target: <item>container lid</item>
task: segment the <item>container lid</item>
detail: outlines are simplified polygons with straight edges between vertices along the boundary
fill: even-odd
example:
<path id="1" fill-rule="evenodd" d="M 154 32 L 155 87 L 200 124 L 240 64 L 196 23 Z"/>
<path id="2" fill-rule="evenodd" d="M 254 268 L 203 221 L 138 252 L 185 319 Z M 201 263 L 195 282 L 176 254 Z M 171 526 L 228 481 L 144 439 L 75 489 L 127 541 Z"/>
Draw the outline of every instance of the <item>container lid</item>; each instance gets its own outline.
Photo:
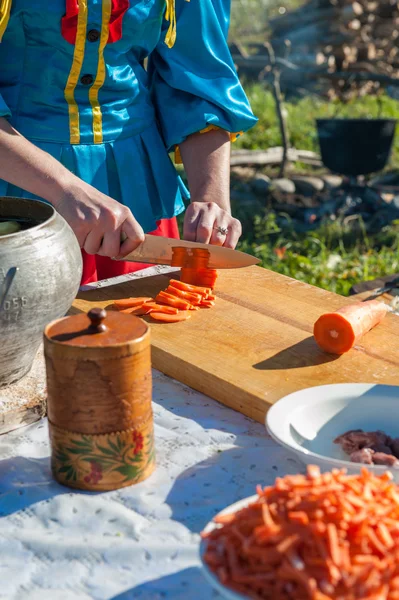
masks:
<path id="1" fill-rule="evenodd" d="M 46 337 L 53 342 L 68 346 L 83 347 L 105 347 L 125 344 L 142 338 L 148 330 L 148 326 L 143 320 L 128 314 L 122 314 L 115 311 L 108 312 L 101 308 L 93 308 L 86 314 L 81 314 L 63 318 L 49 325 L 45 332 Z"/>

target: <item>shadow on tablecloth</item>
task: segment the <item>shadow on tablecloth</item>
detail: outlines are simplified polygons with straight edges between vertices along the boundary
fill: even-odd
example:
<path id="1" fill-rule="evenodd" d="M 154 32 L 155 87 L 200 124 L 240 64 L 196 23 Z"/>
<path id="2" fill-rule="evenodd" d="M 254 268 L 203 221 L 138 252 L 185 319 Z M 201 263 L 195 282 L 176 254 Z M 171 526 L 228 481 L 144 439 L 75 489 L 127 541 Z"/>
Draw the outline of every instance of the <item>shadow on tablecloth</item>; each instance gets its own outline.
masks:
<path id="1" fill-rule="evenodd" d="M 39 502 L 49 500 L 54 497 L 73 493 L 91 495 L 91 492 L 82 492 L 64 487 L 58 484 L 52 477 L 50 467 L 50 457 L 42 458 L 28 458 L 19 456 L 6 459 L 0 461 L 0 517 L 4 517 L 26 509 Z"/>
<path id="2" fill-rule="evenodd" d="M 203 576 L 200 568 L 196 567 L 192 567 L 179 571 L 175 573 L 152 580 L 117 595 L 109 600 L 160 600 L 164 599 L 177 600 L 187 600 L 188 597 L 191 600 L 209 600 L 222 598 L 219 594 L 212 589 Z"/>

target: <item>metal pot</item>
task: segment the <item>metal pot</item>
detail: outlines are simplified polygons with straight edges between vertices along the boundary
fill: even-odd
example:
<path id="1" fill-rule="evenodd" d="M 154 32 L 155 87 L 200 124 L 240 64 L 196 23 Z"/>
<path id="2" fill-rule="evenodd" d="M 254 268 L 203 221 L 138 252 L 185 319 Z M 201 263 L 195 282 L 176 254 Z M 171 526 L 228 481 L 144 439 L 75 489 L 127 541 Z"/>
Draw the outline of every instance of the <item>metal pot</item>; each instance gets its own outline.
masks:
<path id="1" fill-rule="evenodd" d="M 82 275 L 82 258 L 78 242 L 72 230 L 64 219 L 49 205 L 41 201 L 7 197 L 0 197 L 0 220 L 17 220 L 27 228 L 12 234 L 0 236 L 0 286 L 11 268 L 16 266 L 17 270 L 0 313 L 0 387 L 5 387 L 21 379 L 30 369 L 41 342 L 45 326 L 51 321 L 65 315 L 77 295 Z"/>
<path id="2" fill-rule="evenodd" d="M 396 120 L 392 119 L 317 119 L 317 126 L 319 145 L 323 164 L 332 171 L 341 175 L 352 176 L 365 175 L 382 170 L 388 161 L 395 132 Z"/>

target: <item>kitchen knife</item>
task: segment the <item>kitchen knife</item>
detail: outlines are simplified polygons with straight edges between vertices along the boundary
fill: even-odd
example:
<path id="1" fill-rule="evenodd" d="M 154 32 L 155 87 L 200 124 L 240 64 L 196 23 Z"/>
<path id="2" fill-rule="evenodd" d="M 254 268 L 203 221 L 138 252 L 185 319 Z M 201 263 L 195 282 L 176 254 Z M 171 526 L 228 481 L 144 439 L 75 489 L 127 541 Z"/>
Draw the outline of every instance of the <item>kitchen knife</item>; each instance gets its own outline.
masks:
<path id="1" fill-rule="evenodd" d="M 187 249 L 187 255 L 190 256 L 190 250 L 199 249 L 206 249 L 209 253 L 209 262 L 206 268 L 215 269 L 229 269 L 245 267 L 258 264 L 260 260 L 248 254 L 223 247 L 176 239 L 150 235 L 146 235 L 143 243 L 138 246 L 135 250 L 120 260 L 135 262 L 139 262 L 151 264 L 172 265 L 173 248 L 183 247 Z"/>

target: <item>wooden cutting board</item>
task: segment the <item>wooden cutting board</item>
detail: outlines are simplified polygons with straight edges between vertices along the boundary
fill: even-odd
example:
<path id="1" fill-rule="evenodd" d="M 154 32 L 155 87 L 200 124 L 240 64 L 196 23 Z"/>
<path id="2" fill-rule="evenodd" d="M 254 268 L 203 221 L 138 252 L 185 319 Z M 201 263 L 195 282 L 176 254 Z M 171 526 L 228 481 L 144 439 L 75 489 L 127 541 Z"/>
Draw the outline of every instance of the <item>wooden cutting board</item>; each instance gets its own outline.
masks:
<path id="1" fill-rule="evenodd" d="M 313 324 L 320 314 L 336 309 L 353 301 L 258 267 L 219 272 L 216 307 L 195 312 L 189 321 L 172 324 L 152 324 L 152 360 L 155 368 L 228 406 L 263 423 L 268 407 L 287 394 L 307 387 L 340 382 L 357 382 L 399 384 L 399 317 L 389 314 L 384 322 L 364 337 L 359 347 L 340 357 L 329 356 L 318 349 L 312 335 Z M 109 307 L 114 299 L 134 296 L 155 296 L 158 291 L 166 287 L 171 276 L 160 275 L 82 293 L 75 302 L 71 312 L 87 311 L 94 306 Z"/>

